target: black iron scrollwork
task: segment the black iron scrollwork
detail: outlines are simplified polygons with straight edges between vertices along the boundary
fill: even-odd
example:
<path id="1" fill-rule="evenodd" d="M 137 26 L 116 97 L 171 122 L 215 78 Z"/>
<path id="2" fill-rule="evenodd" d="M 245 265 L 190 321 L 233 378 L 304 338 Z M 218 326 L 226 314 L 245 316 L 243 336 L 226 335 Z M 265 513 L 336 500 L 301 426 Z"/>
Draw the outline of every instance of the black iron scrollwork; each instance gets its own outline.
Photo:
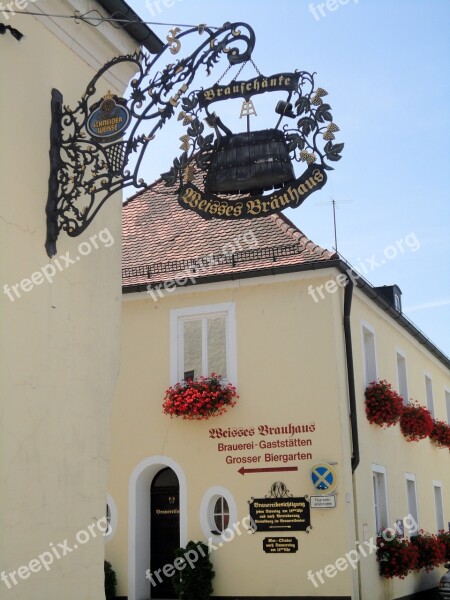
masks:
<path id="1" fill-rule="evenodd" d="M 50 160 L 51 164 L 47 205 L 47 237 L 45 246 L 49 256 L 56 255 L 56 241 L 61 230 L 73 237 L 82 233 L 90 224 L 106 200 L 128 186 L 143 188 L 148 185 L 138 174 L 148 145 L 155 135 L 173 115 L 182 95 L 187 92 L 199 68 L 204 66 L 208 74 L 224 54 L 232 66 L 250 59 L 255 43 L 255 35 L 249 24 L 239 23 L 225 23 L 221 29 L 215 30 L 203 25 L 180 32 L 178 28 L 172 29 L 163 50 L 154 57 L 142 52 L 115 58 L 103 66 L 88 85 L 84 94 L 74 109 L 64 105 L 61 93 L 53 89 Z M 109 93 L 99 100 L 97 92 L 98 82 L 105 73 L 121 63 L 128 63 L 135 66 L 137 73 L 131 84 L 131 93 L 129 99 L 121 99 Z M 157 71 L 157 63 L 167 50 L 174 56 L 181 50 L 183 37 L 194 33 L 202 35 L 202 42 L 193 53 Z M 129 117 L 126 136 L 121 138 L 120 117 L 108 117 L 115 106 L 122 107 Z M 92 127 L 88 128 L 90 116 L 102 103 L 105 127 L 101 127 L 94 122 L 94 134 Z M 105 136 L 105 130 L 111 131 L 117 124 L 118 136 Z M 136 164 L 132 170 L 127 168 L 132 154 L 136 155 Z"/>
<path id="2" fill-rule="evenodd" d="M 322 99 L 329 94 L 325 89 L 315 86 L 314 74 L 304 71 L 295 71 L 290 78 L 298 83 L 289 94 L 287 102 L 280 102 L 276 111 L 280 116 L 277 126 L 279 126 L 283 117 L 297 120 L 297 129 L 286 123 L 282 128 L 289 152 L 293 160 L 306 163 L 308 167 L 313 164 L 320 165 L 323 170 L 334 170 L 330 163 L 340 161 L 344 143 L 333 143 L 336 134 L 340 129 L 333 121 L 330 105 Z M 177 117 L 187 127 L 185 135 L 181 138 L 183 153 L 173 161 L 173 165 L 168 172 L 161 174 L 166 186 L 172 186 L 177 183 L 181 186 L 192 179 L 194 168 L 191 159 L 195 156 L 195 162 L 201 170 L 206 171 L 209 167 L 211 155 L 216 147 L 219 136 L 232 134 L 224 125 L 215 113 L 211 114 L 202 98 L 203 90 L 189 93 L 181 98 L 182 108 Z M 271 92 L 270 81 L 279 80 L 280 75 L 265 77 L 260 74 L 257 84 L 269 82 L 266 90 Z M 216 131 L 205 135 L 205 126 L 202 122 L 206 110 L 206 123 Z M 247 82 L 233 81 L 227 86 L 231 89 L 242 86 Z M 249 91 L 247 97 L 262 92 L 258 86 L 258 91 Z M 221 99 L 226 100 L 228 96 L 224 94 Z M 220 219 L 219 214 L 214 215 Z M 213 87 L 211 93 L 215 92 Z"/>
<path id="3" fill-rule="evenodd" d="M 266 498 L 289 498 L 294 497 L 289 491 L 286 485 L 282 482 L 276 482 L 272 484 L 272 485 L 268 494 L 265 495 Z"/>

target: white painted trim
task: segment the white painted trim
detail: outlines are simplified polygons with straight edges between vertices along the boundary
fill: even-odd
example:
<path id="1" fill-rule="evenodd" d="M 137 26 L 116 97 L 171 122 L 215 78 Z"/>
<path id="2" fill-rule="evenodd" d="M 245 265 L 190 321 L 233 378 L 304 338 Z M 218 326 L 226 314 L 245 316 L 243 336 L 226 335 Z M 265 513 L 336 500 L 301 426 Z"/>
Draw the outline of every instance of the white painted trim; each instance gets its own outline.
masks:
<path id="1" fill-rule="evenodd" d="M 436 495 L 435 488 L 439 488 L 441 491 L 441 505 L 443 524 L 445 530 L 445 511 L 444 509 L 445 505 L 444 500 L 444 496 L 442 482 L 437 480 L 433 480 L 433 498 L 435 513 L 436 528 L 438 531 L 438 517 L 436 509 Z"/>
<path id="2" fill-rule="evenodd" d="M 235 499 L 229 490 L 220 486 L 212 486 L 204 494 L 201 501 L 199 512 L 199 518 L 201 527 L 206 539 L 212 538 L 213 543 L 220 543 L 221 536 L 212 533 L 210 520 L 211 506 L 216 500 L 218 496 L 223 496 L 227 501 L 230 513 L 229 516 L 229 525 L 228 529 L 232 530 L 232 525 L 237 524 L 237 507 Z"/>
<path id="3" fill-rule="evenodd" d="M 373 505 L 375 508 L 375 500 L 373 486 L 373 474 L 376 473 L 383 474 L 385 481 L 385 496 L 386 514 L 387 526 L 389 526 L 390 520 L 389 500 L 388 493 L 388 486 L 387 471 L 385 466 L 376 464 L 371 464 L 371 468 L 372 482 L 371 480 L 372 489 Z M 376 522 L 376 515 L 374 510 L 375 524 Z"/>
<path id="4" fill-rule="evenodd" d="M 236 386 L 237 384 L 237 356 L 236 333 L 236 309 L 235 302 L 194 306 L 178 309 L 172 309 L 170 312 L 170 384 L 173 385 L 180 380 L 180 367 L 182 360 L 182 335 L 180 332 L 181 319 L 192 317 L 197 318 L 207 317 L 217 314 L 223 314 L 227 319 L 226 335 L 227 363 L 227 380 Z"/>
<path id="5" fill-rule="evenodd" d="M 364 388 L 370 383 L 369 378 L 367 373 L 366 362 L 365 348 L 364 331 L 365 330 L 373 335 L 374 345 L 375 374 L 375 381 L 379 376 L 377 354 L 377 345 L 375 329 L 369 323 L 364 320 L 360 320 L 361 338 L 361 343 L 362 353 L 364 368 Z"/>
<path id="6" fill-rule="evenodd" d="M 187 497 L 187 479 L 181 466 L 172 459 L 166 456 L 153 456 L 145 459 L 138 464 L 130 475 L 129 484 L 128 546 L 128 600 L 144 600 L 149 597 L 150 581 L 145 578 L 145 573 L 150 565 L 150 485 L 155 475 L 163 468 L 170 467 L 178 477 L 180 489 L 179 497 L 180 513 L 180 546 L 185 546 L 188 540 Z"/>
<path id="7" fill-rule="evenodd" d="M 372 464 L 371 465 L 371 470 L 374 472 L 381 473 L 385 475 L 386 475 L 386 468 L 384 465 Z"/>
<path id="8" fill-rule="evenodd" d="M 402 349 L 397 346 L 395 349 L 395 356 L 397 376 L 397 388 L 400 394 L 401 393 L 400 386 L 400 381 L 398 367 L 398 356 L 401 356 L 404 360 L 405 364 L 406 380 L 406 385 L 407 391 L 406 398 L 403 398 L 405 406 L 409 403 L 409 385 L 408 366 L 408 362 L 406 353 Z"/>
<path id="9" fill-rule="evenodd" d="M 420 514 L 418 498 L 417 485 L 416 475 L 412 473 L 405 472 L 405 485 L 407 481 L 413 481 L 414 483 L 415 500 L 417 512 L 417 518 L 416 522 L 419 529 L 420 527 Z M 406 486 L 407 504 L 408 502 L 408 489 L 406 484 L 405 488 Z M 416 534 L 416 531 L 411 532 Z M 409 509 L 410 508 L 408 504 L 408 511 Z"/>
<path id="10" fill-rule="evenodd" d="M 446 416 L 448 425 L 449 423 L 450 425 L 450 389 L 446 386 L 444 386 L 444 409 Z M 448 399 L 448 404 L 447 402 Z"/>
<path id="11" fill-rule="evenodd" d="M 77 9 L 82 14 L 87 12 L 93 8 L 93 2 L 86 0 L 48 0 L 44 3 L 36 2 L 30 7 L 30 12 L 40 12 L 43 16 L 34 16 L 37 20 L 57 37 L 78 56 L 97 72 L 104 64 L 116 56 L 134 53 L 140 46 L 124 30 L 115 28 L 110 23 L 103 23 L 95 27 L 85 23 L 76 24 L 74 19 L 66 19 L 44 16 L 50 14 L 73 14 Z M 105 75 L 103 79 L 119 91 L 124 91 L 136 70 L 129 64 L 124 63 Z M 96 2 L 95 9 L 106 16 L 106 11 Z M 86 85 L 90 82 L 86 81 Z"/>
<path id="12" fill-rule="evenodd" d="M 432 374 L 428 371 L 424 371 L 424 375 L 425 397 L 425 405 L 430 412 L 434 419 L 436 414 L 434 401 L 433 382 Z M 427 380 L 429 380 L 430 384 L 431 397 L 431 401 L 429 402 L 427 386 Z M 431 404 L 431 409 L 429 408 Z"/>
<path id="13" fill-rule="evenodd" d="M 104 536 L 105 540 L 105 544 L 111 541 L 117 529 L 118 523 L 118 511 L 117 506 L 114 500 L 110 494 L 107 494 L 107 499 L 106 503 L 109 507 L 111 517 L 109 530 L 105 534 Z"/>

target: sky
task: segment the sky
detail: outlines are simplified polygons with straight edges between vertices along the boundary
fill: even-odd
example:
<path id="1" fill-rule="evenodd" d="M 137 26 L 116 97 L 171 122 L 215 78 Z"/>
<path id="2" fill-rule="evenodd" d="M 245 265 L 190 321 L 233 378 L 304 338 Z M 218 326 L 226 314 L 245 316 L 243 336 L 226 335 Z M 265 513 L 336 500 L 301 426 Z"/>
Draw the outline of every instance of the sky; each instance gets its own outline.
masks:
<path id="1" fill-rule="evenodd" d="M 144 21 L 165 23 L 151 26 L 161 39 L 165 40 L 171 24 L 180 24 L 221 26 L 225 21 L 250 23 L 256 34 L 256 44 L 252 59 L 264 75 L 301 70 L 316 72 L 316 84 L 327 90 L 334 121 L 340 129 L 335 142 L 345 143 L 341 161 L 336 163 L 325 187 L 311 195 L 298 209 L 287 209 L 286 214 L 313 242 L 329 249 L 335 248 L 331 199 L 336 201 L 338 252 L 375 286 L 397 284 L 402 291 L 403 312 L 446 354 L 450 356 L 450 102 L 450 0 L 329 0 L 323 3 L 304 0 L 208 0 L 127 0 Z M 142 171 L 145 180 L 150 183 L 169 168 L 175 156 L 179 156 L 179 138 L 185 131 L 174 118 L 164 129 L 164 142 L 148 148 Z M 193 89 L 213 86 L 228 64 L 223 58 L 210 77 L 200 72 Z M 253 130 L 274 127 L 265 108 L 252 121 Z M 240 79 L 252 79 L 256 74 L 248 63 Z M 254 96 L 255 108 L 265 106 L 261 96 Z M 164 65 L 175 60 L 169 55 Z M 182 57 L 188 43 L 176 57 Z M 236 113 L 231 120 L 238 124 Z"/>

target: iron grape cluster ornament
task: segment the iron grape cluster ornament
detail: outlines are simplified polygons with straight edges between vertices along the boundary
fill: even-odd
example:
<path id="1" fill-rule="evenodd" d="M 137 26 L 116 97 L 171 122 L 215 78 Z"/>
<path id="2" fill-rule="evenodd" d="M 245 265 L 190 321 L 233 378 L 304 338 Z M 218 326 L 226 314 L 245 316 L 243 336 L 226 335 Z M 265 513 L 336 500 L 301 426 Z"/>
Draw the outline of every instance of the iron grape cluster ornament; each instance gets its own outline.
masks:
<path id="1" fill-rule="evenodd" d="M 216 84 L 210 88 L 192 92 L 181 98 L 181 109 L 178 118 L 187 129 L 182 138 L 182 155 L 174 160 L 172 168 L 161 176 L 167 186 L 178 185 L 178 199 L 181 206 L 206 218 L 235 219 L 248 219 L 267 216 L 289 207 L 296 208 L 312 193 L 322 188 L 327 180 L 326 170 L 334 170 L 330 163 L 340 160 L 344 144 L 332 142 L 340 128 L 333 122 L 330 105 L 322 99 L 327 95 L 326 90 L 315 85 L 314 75 L 305 71 L 286 72 L 268 76 L 261 75 L 258 70 L 258 77 L 245 81 L 233 80 L 225 85 Z M 287 100 L 279 100 L 275 108 L 279 120 L 274 127 L 257 131 L 250 131 L 250 116 L 257 114 L 251 97 L 267 92 L 287 92 Z M 247 116 L 247 131 L 234 134 L 214 111 L 216 103 L 237 98 L 244 98 L 240 116 Z M 295 175 L 293 163 L 303 163 L 307 167 L 299 177 Z M 203 173 L 203 181 L 194 183 L 195 164 Z M 208 134 L 208 126 L 214 130 Z"/>

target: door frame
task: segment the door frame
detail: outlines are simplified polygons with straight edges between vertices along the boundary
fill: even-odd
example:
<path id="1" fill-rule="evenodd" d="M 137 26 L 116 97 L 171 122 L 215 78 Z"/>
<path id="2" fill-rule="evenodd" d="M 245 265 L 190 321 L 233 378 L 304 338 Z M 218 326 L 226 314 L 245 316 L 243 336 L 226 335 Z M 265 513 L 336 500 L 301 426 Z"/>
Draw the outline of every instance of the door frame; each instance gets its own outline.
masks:
<path id="1" fill-rule="evenodd" d="M 180 546 L 184 547 L 187 543 L 187 482 L 185 474 L 179 464 L 169 457 L 159 455 L 146 458 L 137 465 L 130 476 L 129 485 L 128 548 L 128 600 L 147 600 L 150 596 L 150 581 L 144 576 L 150 564 L 150 488 L 152 480 L 161 469 L 169 467 L 173 470 L 178 478 L 179 484 L 180 532 Z M 141 526 L 142 523 L 148 523 L 146 527 Z"/>

